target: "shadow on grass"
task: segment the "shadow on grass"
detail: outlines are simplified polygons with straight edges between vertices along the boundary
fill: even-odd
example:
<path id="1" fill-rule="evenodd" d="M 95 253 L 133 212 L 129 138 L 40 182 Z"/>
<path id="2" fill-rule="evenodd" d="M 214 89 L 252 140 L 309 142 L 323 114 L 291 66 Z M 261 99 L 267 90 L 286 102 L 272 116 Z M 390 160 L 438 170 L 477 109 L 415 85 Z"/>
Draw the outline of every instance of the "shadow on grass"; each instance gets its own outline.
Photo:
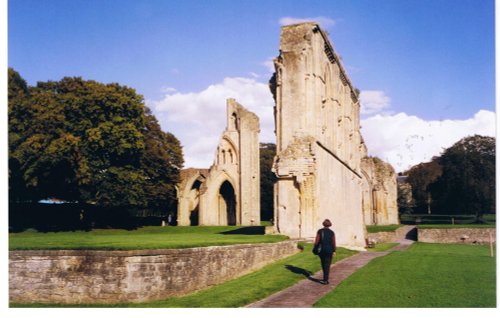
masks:
<path id="1" fill-rule="evenodd" d="M 265 227 L 263 226 L 250 226 L 248 227 L 244 227 L 237 229 L 229 231 L 221 232 L 220 234 L 228 235 L 229 234 L 251 235 L 264 235 L 265 233 Z"/>
<path id="2" fill-rule="evenodd" d="M 291 265 L 285 265 L 285 268 L 290 271 L 296 274 L 298 274 L 302 275 L 306 277 L 308 277 L 313 274 L 311 273 L 313 272 Z"/>
<path id="3" fill-rule="evenodd" d="M 285 265 L 285 268 L 290 271 L 296 274 L 299 274 L 304 276 L 309 280 L 317 283 L 321 283 L 321 280 L 313 277 L 313 273 L 310 271 L 291 265 Z"/>

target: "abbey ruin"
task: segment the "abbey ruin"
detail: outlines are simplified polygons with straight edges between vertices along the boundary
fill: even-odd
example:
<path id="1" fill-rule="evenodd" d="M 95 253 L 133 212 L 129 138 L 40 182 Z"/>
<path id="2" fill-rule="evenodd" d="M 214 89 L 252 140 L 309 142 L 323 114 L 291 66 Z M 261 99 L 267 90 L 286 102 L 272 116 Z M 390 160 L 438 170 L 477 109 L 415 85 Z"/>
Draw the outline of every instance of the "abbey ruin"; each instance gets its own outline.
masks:
<path id="1" fill-rule="evenodd" d="M 342 246 L 355 249 L 363 249 L 366 244 L 366 225 L 398 224 L 396 177 L 393 167 L 379 159 L 369 157 L 360 130 L 360 103 L 358 94 L 325 32 L 315 23 L 303 23 L 281 27 L 280 55 L 274 60 L 275 72 L 270 81 L 270 86 L 275 102 L 274 112 L 277 154 L 274 160 L 273 170 L 278 179 L 274 187 L 274 232 L 286 235 L 292 238 L 313 238 L 324 219 L 329 218 L 337 235 L 337 243 Z M 178 190 L 178 225 L 260 225 L 259 134 L 259 121 L 256 115 L 246 110 L 231 98 L 227 102 L 227 125 L 217 149 L 214 164 L 208 169 L 187 169 L 182 172 Z"/>
<path id="2" fill-rule="evenodd" d="M 217 148 L 213 165 L 208 169 L 186 169 L 181 172 L 181 180 L 177 187 L 178 206 L 177 225 L 260 225 L 260 181 L 259 158 L 259 134 L 260 130 L 258 117 L 253 113 L 248 111 L 233 99 L 227 99 L 227 125 Z"/>
<path id="3" fill-rule="evenodd" d="M 275 102 L 275 121 L 277 144 L 277 154 L 273 168 L 278 178 L 274 192 L 276 231 L 294 237 L 302 238 L 313 237 L 324 219 L 328 218 L 332 221 L 339 245 L 354 248 L 364 248 L 366 233 L 365 224 L 373 224 L 373 213 L 388 216 L 382 221 L 396 223 L 397 215 L 395 187 L 395 175 L 393 169 L 387 187 L 384 181 L 378 183 L 378 167 L 365 160 L 366 150 L 360 130 L 360 104 L 358 95 L 325 32 L 314 22 L 281 27 L 280 54 L 274 61 L 276 72 L 270 83 Z"/>

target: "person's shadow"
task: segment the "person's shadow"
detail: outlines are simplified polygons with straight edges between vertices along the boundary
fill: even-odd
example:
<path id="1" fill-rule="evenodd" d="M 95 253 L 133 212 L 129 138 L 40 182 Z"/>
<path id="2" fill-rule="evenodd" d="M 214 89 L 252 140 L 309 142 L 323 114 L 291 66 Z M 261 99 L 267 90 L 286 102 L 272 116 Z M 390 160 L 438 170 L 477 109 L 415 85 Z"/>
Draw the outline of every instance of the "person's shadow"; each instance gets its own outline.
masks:
<path id="1" fill-rule="evenodd" d="M 294 273 L 299 274 L 304 276 L 309 280 L 319 283 L 322 281 L 313 277 L 312 276 L 313 273 L 311 271 L 291 265 L 285 265 L 285 268 L 290 271 Z"/>

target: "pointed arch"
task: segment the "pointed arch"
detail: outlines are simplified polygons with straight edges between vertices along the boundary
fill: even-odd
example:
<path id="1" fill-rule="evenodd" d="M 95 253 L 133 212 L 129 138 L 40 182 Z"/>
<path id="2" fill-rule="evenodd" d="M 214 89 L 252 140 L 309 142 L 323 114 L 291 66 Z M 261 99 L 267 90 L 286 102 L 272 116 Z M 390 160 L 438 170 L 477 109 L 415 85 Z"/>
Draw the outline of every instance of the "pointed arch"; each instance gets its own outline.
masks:
<path id="1" fill-rule="evenodd" d="M 235 190 L 229 181 L 225 180 L 221 185 L 219 189 L 218 206 L 219 213 L 219 217 L 226 220 L 227 225 L 237 225 L 236 206 L 236 197 Z"/>

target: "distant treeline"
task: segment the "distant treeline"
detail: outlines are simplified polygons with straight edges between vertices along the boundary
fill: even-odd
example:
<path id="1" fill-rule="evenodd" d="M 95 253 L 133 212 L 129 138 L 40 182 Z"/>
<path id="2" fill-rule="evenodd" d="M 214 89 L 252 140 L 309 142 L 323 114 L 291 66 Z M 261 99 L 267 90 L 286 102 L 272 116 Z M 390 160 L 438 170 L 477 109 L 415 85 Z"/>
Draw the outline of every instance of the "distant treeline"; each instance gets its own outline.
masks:
<path id="1" fill-rule="evenodd" d="M 445 150 L 439 157 L 434 157 L 431 162 L 419 164 L 406 171 L 399 179 L 398 196 L 398 203 L 400 214 L 432 214 L 475 215 L 477 220 L 481 220 L 480 216 L 484 214 L 495 214 L 496 194 L 495 169 L 495 138 L 476 135 L 464 138 Z"/>

